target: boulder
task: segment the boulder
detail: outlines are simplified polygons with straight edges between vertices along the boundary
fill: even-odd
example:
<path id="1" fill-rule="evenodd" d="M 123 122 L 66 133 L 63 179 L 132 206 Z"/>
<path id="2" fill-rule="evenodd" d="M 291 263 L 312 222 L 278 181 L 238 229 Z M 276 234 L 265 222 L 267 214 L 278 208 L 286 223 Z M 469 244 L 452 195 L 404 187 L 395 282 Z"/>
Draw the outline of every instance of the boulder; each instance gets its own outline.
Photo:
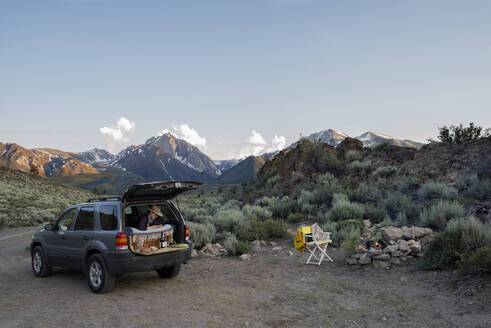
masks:
<path id="1" fill-rule="evenodd" d="M 380 231 L 382 234 L 382 238 L 386 241 L 388 242 L 392 240 L 394 241 L 398 240 L 402 238 L 402 231 L 400 228 L 392 227 L 384 227 L 386 228 L 381 228 Z"/>
<path id="2" fill-rule="evenodd" d="M 389 261 L 391 258 L 392 257 L 388 254 L 383 254 L 375 256 L 373 258 L 374 261 Z"/>
<path id="3" fill-rule="evenodd" d="M 362 221 L 363 223 L 364 228 L 369 229 L 372 225 L 371 221 L 367 219 L 368 220 L 364 220 Z"/>
<path id="4" fill-rule="evenodd" d="M 360 140 L 353 138 L 347 137 L 335 148 L 344 155 L 346 152 L 350 150 L 363 151 L 363 144 Z"/>
<path id="5" fill-rule="evenodd" d="M 390 263 L 394 265 L 400 265 L 402 263 L 400 259 L 396 258 L 391 258 Z"/>
<path id="6" fill-rule="evenodd" d="M 347 260 L 347 264 L 350 265 L 355 265 L 357 264 L 357 260 L 352 258 L 348 258 Z"/>
<path id="7" fill-rule="evenodd" d="M 407 237 L 407 239 L 420 238 L 422 238 L 429 235 L 433 235 L 434 233 L 432 229 L 423 227 L 414 227 L 414 238 L 413 235 L 413 227 L 409 227 L 405 226 L 402 229 L 404 237 Z"/>
<path id="8" fill-rule="evenodd" d="M 367 253 L 368 252 L 367 248 L 363 245 L 359 244 L 356 248 L 355 252 L 361 254 Z"/>
<path id="9" fill-rule="evenodd" d="M 272 248 L 273 251 L 277 251 L 282 250 L 282 247 L 280 246 L 276 246 Z"/>
<path id="10" fill-rule="evenodd" d="M 255 247 L 255 246 L 260 248 L 261 244 L 261 241 L 259 240 L 255 240 L 250 243 L 251 247 Z"/>
<path id="11" fill-rule="evenodd" d="M 398 241 L 399 249 L 399 250 L 402 254 L 403 255 L 408 255 L 411 251 L 410 247 L 408 246 L 408 242 L 402 239 Z"/>
<path id="12" fill-rule="evenodd" d="M 394 258 L 397 258 L 402 256 L 401 252 L 400 251 L 396 251 L 392 253 L 391 252 L 391 256 Z"/>
<path id="13" fill-rule="evenodd" d="M 244 261 L 249 260 L 250 260 L 251 256 L 250 254 L 241 254 L 243 255 L 239 256 L 240 259 Z"/>
<path id="14" fill-rule="evenodd" d="M 191 252 L 191 258 L 194 258 L 198 256 L 198 253 L 194 248 Z"/>
<path id="15" fill-rule="evenodd" d="M 368 252 L 369 255 L 374 256 L 378 255 L 383 254 L 383 251 L 380 249 L 369 248 L 371 249 Z"/>
<path id="16" fill-rule="evenodd" d="M 397 251 L 398 251 L 399 247 L 396 243 L 395 245 L 388 246 L 382 251 L 385 253 L 389 253 L 391 254 Z"/>
<path id="17" fill-rule="evenodd" d="M 227 252 L 225 248 L 218 243 L 215 244 L 207 243 L 200 252 L 202 255 L 207 256 L 211 256 L 211 257 L 223 255 L 227 255 Z"/>
<path id="18" fill-rule="evenodd" d="M 368 253 L 364 253 L 366 254 L 362 254 L 358 261 L 359 264 L 363 265 L 370 264 L 371 262 L 371 258 Z"/>

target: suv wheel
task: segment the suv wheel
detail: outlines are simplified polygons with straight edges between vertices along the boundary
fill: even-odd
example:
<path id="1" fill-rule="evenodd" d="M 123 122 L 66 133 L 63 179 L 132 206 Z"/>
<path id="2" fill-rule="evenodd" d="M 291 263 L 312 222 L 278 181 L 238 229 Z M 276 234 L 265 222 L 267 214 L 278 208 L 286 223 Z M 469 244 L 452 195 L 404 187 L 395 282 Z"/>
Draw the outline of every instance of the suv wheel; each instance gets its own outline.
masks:
<path id="1" fill-rule="evenodd" d="M 109 273 L 102 257 L 100 254 L 94 254 L 89 258 L 88 262 L 87 277 L 89 286 L 93 292 L 98 293 L 103 293 L 111 291 L 115 286 L 115 277 Z"/>
<path id="2" fill-rule="evenodd" d="M 175 277 L 179 274 L 181 266 L 181 264 L 180 263 L 173 266 L 156 270 L 159 276 L 163 278 L 171 278 Z"/>
<path id="3" fill-rule="evenodd" d="M 31 261 L 32 265 L 32 270 L 35 276 L 38 277 L 44 277 L 48 276 L 51 272 L 51 268 L 48 263 L 46 255 L 43 250 L 41 246 L 36 246 L 33 251 L 31 255 L 32 257 Z"/>

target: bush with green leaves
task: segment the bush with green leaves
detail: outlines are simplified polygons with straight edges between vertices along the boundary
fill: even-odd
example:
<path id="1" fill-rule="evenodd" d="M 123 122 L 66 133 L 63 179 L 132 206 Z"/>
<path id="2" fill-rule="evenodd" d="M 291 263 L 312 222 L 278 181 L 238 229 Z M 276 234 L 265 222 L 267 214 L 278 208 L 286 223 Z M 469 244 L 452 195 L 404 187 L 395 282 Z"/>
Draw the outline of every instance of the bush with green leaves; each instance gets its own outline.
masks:
<path id="1" fill-rule="evenodd" d="M 259 219 L 264 221 L 272 217 L 272 212 L 266 208 L 254 205 L 247 204 L 242 207 L 242 213 L 243 213 L 245 217 L 249 217 L 250 215 L 254 215 Z"/>
<path id="2" fill-rule="evenodd" d="M 483 180 L 476 179 L 478 180 L 473 181 L 468 188 L 464 191 L 464 195 L 475 199 L 482 200 L 488 199 L 491 195 L 491 180 L 487 179 L 481 179 Z"/>
<path id="3" fill-rule="evenodd" d="M 347 167 L 348 171 L 355 174 L 364 175 L 368 174 L 368 173 L 371 169 L 371 161 L 368 160 L 366 161 L 361 162 L 357 160 L 355 160 L 347 165 Z"/>
<path id="4" fill-rule="evenodd" d="M 405 212 L 399 212 L 395 221 L 400 226 L 407 226 L 408 224 L 408 220 L 406 215 Z"/>
<path id="5" fill-rule="evenodd" d="M 367 204 L 366 206 L 365 204 L 364 215 L 364 219 L 367 219 L 376 224 L 382 222 L 387 215 L 387 212 L 384 207 L 371 204 Z"/>
<path id="6" fill-rule="evenodd" d="M 386 216 L 382 222 L 379 224 L 383 227 L 386 227 L 395 226 L 394 221 L 389 217 L 391 216 Z"/>
<path id="7" fill-rule="evenodd" d="M 360 237 L 360 230 L 351 226 L 348 227 L 342 230 L 343 232 L 344 238 L 342 242 L 341 241 L 341 246 L 346 253 L 349 254 L 354 254 L 357 246 L 360 242 L 361 238 Z"/>
<path id="8" fill-rule="evenodd" d="M 467 256 L 461 257 L 457 264 L 464 273 L 468 273 L 485 272 L 491 273 L 491 247 L 481 247 L 472 252 Z"/>
<path id="9" fill-rule="evenodd" d="M 256 217 L 252 216 L 248 218 L 248 224 L 240 226 L 237 230 L 237 237 L 241 240 L 245 240 L 249 241 L 256 240 L 264 240 L 279 239 L 283 238 L 287 236 L 287 225 L 285 221 L 280 219 L 269 219 L 265 221 L 258 220 Z"/>
<path id="10" fill-rule="evenodd" d="M 236 253 L 236 247 L 237 241 L 238 243 L 236 236 L 232 233 L 228 232 L 224 234 L 223 247 L 228 251 L 226 252 L 230 255 L 235 255 Z"/>
<path id="11" fill-rule="evenodd" d="M 464 213 L 464 210 L 461 204 L 456 201 L 450 201 L 438 200 L 429 207 L 424 209 L 423 210 L 420 215 L 420 221 L 428 226 L 439 230 L 444 229 L 448 221 L 457 218 L 462 217 Z"/>
<path id="12" fill-rule="evenodd" d="M 396 220 L 399 213 L 404 212 L 409 219 L 416 219 L 418 211 L 417 208 L 411 199 L 411 198 L 399 192 L 392 192 L 388 193 L 387 197 L 384 201 L 385 205 L 385 209 L 386 209 L 391 219 Z"/>
<path id="13" fill-rule="evenodd" d="M 235 234 L 237 228 L 240 224 L 244 222 L 246 218 L 241 210 L 233 209 L 226 209 L 220 211 L 212 218 L 211 222 L 216 228 L 217 232 L 221 233 L 228 232 L 234 232 Z"/>
<path id="14" fill-rule="evenodd" d="M 455 181 L 455 184 L 457 188 L 460 192 L 463 192 L 469 189 L 470 186 L 478 182 L 479 178 L 477 174 L 473 172 L 473 174 L 459 176 Z"/>
<path id="15" fill-rule="evenodd" d="M 301 213 L 293 213 L 293 212 L 289 214 L 286 220 L 290 223 L 297 223 L 302 221 L 304 217 Z"/>
<path id="16" fill-rule="evenodd" d="M 335 194 L 333 198 L 333 204 L 331 208 L 328 213 L 328 221 L 343 221 L 349 219 L 363 219 L 364 209 L 362 205 L 355 203 L 349 201 L 346 195 L 342 194 Z"/>
<path id="17" fill-rule="evenodd" d="M 235 245 L 235 255 L 237 255 L 239 256 L 243 254 L 247 254 L 250 253 L 251 249 L 251 247 L 249 243 L 245 241 L 240 241 L 239 239 Z"/>
<path id="18" fill-rule="evenodd" d="M 460 144 L 466 144 L 479 139 L 481 135 L 482 131 L 482 127 L 474 125 L 472 121 L 467 128 L 461 124 L 458 126 L 451 125 L 450 127 L 444 126 L 439 129 L 439 134 L 438 138 L 443 142 L 447 143 Z"/>
<path id="19" fill-rule="evenodd" d="M 360 183 L 360 184 L 357 189 L 351 192 L 350 195 L 350 199 L 361 202 L 365 203 L 368 202 L 377 202 L 382 199 L 382 193 L 378 187 L 368 184 L 364 183 Z"/>
<path id="20" fill-rule="evenodd" d="M 345 153 L 345 159 L 349 162 L 355 161 L 356 160 L 360 160 L 362 157 L 361 153 L 359 151 L 355 150 L 350 150 Z"/>
<path id="21" fill-rule="evenodd" d="M 212 224 L 208 223 L 202 224 L 203 223 L 186 222 L 189 226 L 190 232 L 190 237 L 193 243 L 193 247 L 197 249 L 201 249 L 203 247 L 208 243 L 211 243 L 214 239 L 216 235 L 216 229 Z"/>
<path id="22" fill-rule="evenodd" d="M 424 255 L 420 261 L 420 265 L 426 269 L 442 269 L 449 266 L 461 264 L 466 265 L 465 258 L 472 258 L 472 267 L 487 266 L 490 258 L 484 257 L 477 258 L 479 254 L 488 254 L 486 250 L 481 250 L 484 248 L 491 248 L 491 227 L 482 223 L 474 217 L 468 218 L 460 218 L 451 220 L 447 225 L 444 231 L 437 233 L 424 251 Z"/>
<path id="23" fill-rule="evenodd" d="M 425 201 L 437 199 L 452 200 L 457 198 L 458 193 L 457 189 L 453 188 L 442 182 L 428 181 L 422 185 L 418 191 L 418 196 L 421 200 Z"/>
<path id="24" fill-rule="evenodd" d="M 419 181 L 418 177 L 414 176 L 404 176 L 399 182 L 397 186 L 397 189 L 402 192 L 407 192 L 411 190 L 415 190 L 419 185 Z"/>
<path id="25" fill-rule="evenodd" d="M 392 166 L 380 166 L 382 167 L 378 167 L 372 174 L 373 176 L 383 178 L 387 178 L 396 173 L 397 172 L 397 168 Z"/>

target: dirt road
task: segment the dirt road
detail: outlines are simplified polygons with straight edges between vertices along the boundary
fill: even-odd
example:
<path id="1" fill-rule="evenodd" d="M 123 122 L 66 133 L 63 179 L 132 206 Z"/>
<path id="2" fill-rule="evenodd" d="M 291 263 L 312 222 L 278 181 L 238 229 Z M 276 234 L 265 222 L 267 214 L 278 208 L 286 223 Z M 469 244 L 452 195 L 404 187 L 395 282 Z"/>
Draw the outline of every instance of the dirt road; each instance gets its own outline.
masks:
<path id="1" fill-rule="evenodd" d="M 154 272 L 124 275 L 119 278 L 116 288 L 112 293 L 100 295 L 91 293 L 82 273 L 58 270 L 48 278 L 35 278 L 31 272 L 29 253 L 25 249 L 29 242 L 33 229 L 11 229 L 0 232 L 0 327 L 7 327 L 208 327 L 439 327 L 491 327 L 491 307 L 490 276 L 483 276 L 467 280 L 452 272 L 429 272 L 416 270 L 413 262 L 388 271 L 381 271 L 371 268 L 353 269 L 343 264 L 341 251 L 332 250 L 336 264 L 324 264 L 320 267 L 301 265 L 298 253 L 291 257 L 287 251 L 292 250 L 290 242 L 281 243 L 283 250 L 274 252 L 269 246 L 254 255 L 250 261 L 242 261 L 234 257 L 193 259 L 183 267 L 180 275 L 172 280 L 160 279 Z"/>

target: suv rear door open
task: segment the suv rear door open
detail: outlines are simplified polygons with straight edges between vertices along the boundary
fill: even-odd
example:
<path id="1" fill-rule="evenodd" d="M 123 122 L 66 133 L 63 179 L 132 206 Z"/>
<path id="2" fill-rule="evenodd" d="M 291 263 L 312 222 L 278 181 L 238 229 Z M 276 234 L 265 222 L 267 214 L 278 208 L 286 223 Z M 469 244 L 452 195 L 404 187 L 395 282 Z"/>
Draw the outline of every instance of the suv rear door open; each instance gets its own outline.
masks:
<path id="1" fill-rule="evenodd" d="M 167 201 L 172 199 L 184 192 L 196 189 L 203 184 L 199 182 L 176 181 L 178 182 L 161 182 L 137 184 L 130 187 L 128 189 L 123 195 L 122 200 L 125 205 L 143 203 L 147 204 Z"/>

